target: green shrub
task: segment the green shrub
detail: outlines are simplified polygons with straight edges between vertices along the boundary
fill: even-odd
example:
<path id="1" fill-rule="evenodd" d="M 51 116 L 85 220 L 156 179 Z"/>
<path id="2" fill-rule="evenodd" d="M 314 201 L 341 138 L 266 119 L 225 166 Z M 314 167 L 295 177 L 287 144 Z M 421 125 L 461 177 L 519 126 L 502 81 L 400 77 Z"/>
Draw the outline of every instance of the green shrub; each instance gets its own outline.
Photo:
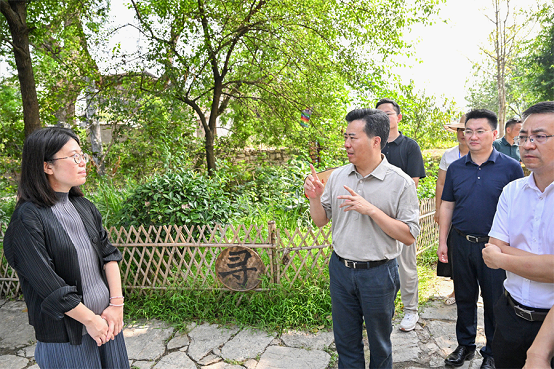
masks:
<path id="1" fill-rule="evenodd" d="M 269 165 L 264 163 L 250 164 L 244 163 L 232 164 L 228 162 L 218 162 L 218 170 L 216 174 L 220 180 L 228 184 L 229 191 L 233 193 L 233 203 L 239 213 L 233 220 L 233 224 L 253 224 L 262 225 L 273 219 L 277 223 L 277 227 L 292 230 L 298 227 L 304 227 L 312 224 L 309 215 L 309 203 L 303 192 L 304 177 L 310 172 L 308 161 L 293 158 L 283 165 Z"/>
<path id="2" fill-rule="evenodd" d="M 136 183 L 132 177 L 126 179 L 126 186 L 120 186 L 114 183 L 113 179 L 104 177 L 105 178 L 99 177 L 92 185 L 87 182 L 87 186 L 82 186 L 85 195 L 90 201 L 94 203 L 102 215 L 102 219 L 104 227 L 109 228 L 123 223 L 123 209 L 130 193 L 136 185 Z"/>
<path id="3" fill-rule="evenodd" d="M 24 140 L 24 126 L 21 102 L 21 96 L 17 84 L 11 79 L 0 78 L 0 197 L 10 196 L 15 195 L 17 187 L 16 178 L 16 174 L 19 170 L 21 154 Z"/>
<path id="4" fill-rule="evenodd" d="M 12 215 L 14 210 L 15 210 L 16 201 L 16 197 L 14 196 L 11 196 L 3 198 L 0 201 L 0 223 L 2 223 L 6 225 L 10 222 L 11 215 Z"/>
<path id="5" fill-rule="evenodd" d="M 217 178 L 212 178 L 190 171 L 181 171 L 152 176 L 144 183 L 136 186 L 130 193 L 122 208 L 118 226 L 125 226 L 152 225 L 156 226 L 169 224 L 186 225 L 187 227 L 218 224 L 228 224 L 234 212 L 232 208 L 228 193 L 224 191 L 225 185 Z"/>
<path id="6" fill-rule="evenodd" d="M 440 157 L 434 157 L 428 154 L 424 154 L 425 169 L 426 173 L 426 177 L 420 180 L 417 188 L 418 198 L 420 199 L 431 198 L 435 197 L 436 182 L 437 182 Z"/>

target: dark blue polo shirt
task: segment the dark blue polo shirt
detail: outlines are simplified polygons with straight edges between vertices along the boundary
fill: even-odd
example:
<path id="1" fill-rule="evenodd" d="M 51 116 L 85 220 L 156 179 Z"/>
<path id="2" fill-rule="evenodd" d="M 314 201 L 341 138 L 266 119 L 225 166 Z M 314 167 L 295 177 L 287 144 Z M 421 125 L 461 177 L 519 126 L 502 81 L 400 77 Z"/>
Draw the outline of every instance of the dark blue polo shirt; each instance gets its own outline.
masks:
<path id="1" fill-rule="evenodd" d="M 416 141 L 405 136 L 400 131 L 400 135 L 392 142 L 388 142 L 382 150 L 382 154 L 384 154 L 390 164 L 400 168 L 405 173 L 412 177 L 424 178 L 426 176 L 424 164 L 420 148 Z"/>
<path id="2" fill-rule="evenodd" d="M 486 162 L 479 166 L 471 160 L 471 153 L 453 162 L 449 167 L 447 171 L 442 197 L 443 201 L 455 202 L 451 225 L 466 234 L 481 236 L 487 236 L 491 228 L 499 197 L 505 185 L 514 180 L 523 177 L 523 171 L 520 164 L 515 160 L 494 149 Z"/>

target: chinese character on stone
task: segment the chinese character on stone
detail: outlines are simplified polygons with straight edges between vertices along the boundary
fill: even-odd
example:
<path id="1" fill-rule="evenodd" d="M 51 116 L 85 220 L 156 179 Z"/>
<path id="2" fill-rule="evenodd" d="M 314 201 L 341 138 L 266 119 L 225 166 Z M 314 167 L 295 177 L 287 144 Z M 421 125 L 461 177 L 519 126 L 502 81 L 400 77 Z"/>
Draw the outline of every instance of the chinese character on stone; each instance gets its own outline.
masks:
<path id="1" fill-rule="evenodd" d="M 216 261 L 216 273 L 220 281 L 227 287 L 232 290 L 239 291 L 246 291 L 256 288 L 260 281 L 260 274 L 264 272 L 265 267 L 259 255 L 253 250 L 249 248 L 241 246 L 235 246 L 223 250 L 218 257 Z"/>

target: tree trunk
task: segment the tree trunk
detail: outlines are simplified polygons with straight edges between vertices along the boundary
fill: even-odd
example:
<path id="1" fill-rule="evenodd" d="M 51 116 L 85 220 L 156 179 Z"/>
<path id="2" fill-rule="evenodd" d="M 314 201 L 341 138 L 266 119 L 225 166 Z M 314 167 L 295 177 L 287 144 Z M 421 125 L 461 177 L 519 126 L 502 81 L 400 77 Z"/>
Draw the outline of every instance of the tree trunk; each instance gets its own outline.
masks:
<path id="1" fill-rule="evenodd" d="M 504 128 L 506 117 L 506 80 L 505 82 L 506 66 L 507 60 L 509 56 L 507 53 L 507 34 L 506 25 L 500 17 L 501 8 L 500 0 L 494 0 L 493 3 L 495 10 L 495 35 L 496 71 L 498 107 L 498 128 L 499 136 L 504 134 Z M 507 5 L 509 8 L 509 0 L 507 0 Z"/>
<path id="2" fill-rule="evenodd" d="M 498 107 L 498 125 L 499 137 L 505 133 L 506 111 L 506 94 L 505 90 L 506 90 L 504 78 L 503 77 L 498 89 L 498 98 L 499 102 Z"/>
<path id="3" fill-rule="evenodd" d="M 6 19 L 9 26 L 12 39 L 12 47 L 17 68 L 23 107 L 24 123 L 25 136 L 40 128 L 39 108 L 31 57 L 29 47 L 29 29 L 26 23 L 26 2 L 13 0 L 12 1 L 0 0 L 0 11 Z"/>
<path id="4" fill-rule="evenodd" d="M 216 169 L 215 155 L 214 150 L 214 141 L 217 134 L 216 132 L 217 126 L 217 118 L 220 110 L 219 105 L 221 100 L 222 90 L 223 90 L 222 85 L 223 78 L 217 76 L 215 80 L 214 89 L 212 103 L 210 114 L 208 122 L 208 130 L 205 130 L 205 144 L 207 164 L 208 172 L 210 177 Z"/>
<path id="5" fill-rule="evenodd" d="M 206 153 L 207 167 L 209 175 L 213 175 L 211 174 L 216 170 L 216 166 L 214 148 L 214 136 L 212 132 L 208 131 L 206 132 L 205 133 L 205 147 Z"/>

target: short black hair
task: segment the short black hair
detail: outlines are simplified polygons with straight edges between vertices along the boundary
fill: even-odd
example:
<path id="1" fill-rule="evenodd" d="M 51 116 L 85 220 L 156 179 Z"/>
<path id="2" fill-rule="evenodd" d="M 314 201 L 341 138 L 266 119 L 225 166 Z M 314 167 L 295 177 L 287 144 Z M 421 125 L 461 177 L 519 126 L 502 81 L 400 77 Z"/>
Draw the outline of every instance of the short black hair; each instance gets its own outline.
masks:
<path id="1" fill-rule="evenodd" d="M 509 119 L 505 124 L 505 129 L 507 129 L 517 124 L 523 122 L 518 118 L 514 118 L 516 117 Z"/>
<path id="2" fill-rule="evenodd" d="M 529 115 L 536 114 L 543 114 L 554 113 L 554 101 L 544 101 L 533 105 L 523 112 L 522 117 L 523 120 L 527 119 Z"/>
<path id="3" fill-rule="evenodd" d="M 24 202 L 31 202 L 42 207 L 53 206 L 58 200 L 57 196 L 50 184 L 47 176 L 44 170 L 44 162 L 51 162 L 57 152 L 71 139 L 79 143 L 79 139 L 75 133 L 69 129 L 58 127 L 47 127 L 35 131 L 28 136 L 25 141 L 22 153 L 21 176 L 18 191 L 18 205 Z M 79 187 L 72 187 L 69 192 L 69 196 L 79 197 L 84 195 Z"/>
<path id="4" fill-rule="evenodd" d="M 379 100 L 376 105 L 375 108 L 378 108 L 380 105 L 390 103 L 388 104 L 392 104 L 397 114 L 397 115 L 401 114 L 401 110 L 399 104 L 393 100 L 389 98 L 383 98 Z"/>
<path id="5" fill-rule="evenodd" d="M 467 126 L 467 122 L 471 119 L 478 119 L 483 118 L 487 119 L 488 122 L 492 130 L 497 130 L 498 124 L 498 120 L 497 116 L 493 111 L 486 109 L 475 109 L 466 113 L 466 119 L 465 123 Z"/>
<path id="6" fill-rule="evenodd" d="M 364 131 L 368 137 L 381 137 L 381 150 L 386 145 L 390 130 L 390 121 L 386 113 L 380 110 L 368 108 L 356 109 L 351 111 L 346 115 L 345 120 L 350 123 L 356 120 L 362 120 L 365 122 Z"/>

